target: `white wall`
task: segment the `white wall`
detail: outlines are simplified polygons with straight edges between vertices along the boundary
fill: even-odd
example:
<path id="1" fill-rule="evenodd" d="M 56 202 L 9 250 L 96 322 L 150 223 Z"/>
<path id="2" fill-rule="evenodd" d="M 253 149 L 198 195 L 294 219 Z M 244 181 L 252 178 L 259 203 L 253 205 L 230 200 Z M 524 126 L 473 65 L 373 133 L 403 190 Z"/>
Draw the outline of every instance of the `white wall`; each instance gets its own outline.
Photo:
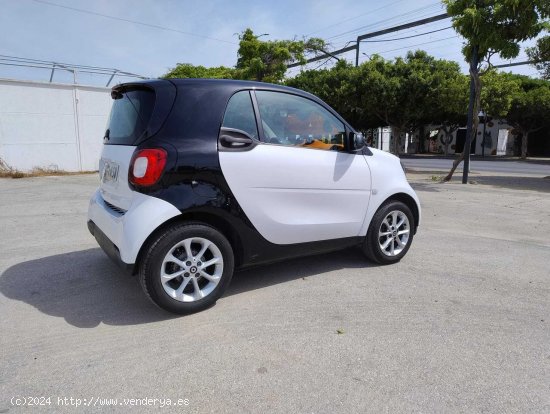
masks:
<path id="1" fill-rule="evenodd" d="M 0 156 L 9 166 L 24 171 L 37 167 L 49 168 L 70 171 L 86 171 L 97 170 L 102 141 L 111 105 L 110 90 L 109 88 L 0 79 Z"/>
<path id="2" fill-rule="evenodd" d="M 375 135 L 375 141 L 373 144 L 375 148 L 385 151 L 389 152 L 390 150 L 391 132 L 391 128 L 387 127 L 383 128 L 378 128 Z"/>
<path id="3" fill-rule="evenodd" d="M 495 118 L 492 122 L 487 124 L 485 128 L 487 138 L 485 151 L 485 155 L 496 155 L 499 132 L 502 129 L 510 130 L 514 129 L 504 121 Z M 478 127 L 476 142 L 475 154 L 480 156 L 483 152 L 482 148 L 483 136 L 483 123 L 480 123 Z M 430 149 L 433 152 L 437 152 L 444 153 L 444 148 L 443 139 L 444 135 L 443 131 L 440 131 L 435 142 L 432 143 Z M 509 133 L 506 149 L 506 155 L 513 155 L 515 135 Z M 454 154 L 455 152 L 454 148 L 456 143 L 456 131 L 454 131 L 452 135 L 452 141 L 449 145 L 449 154 Z M 438 129 L 436 126 L 434 129 Z"/>

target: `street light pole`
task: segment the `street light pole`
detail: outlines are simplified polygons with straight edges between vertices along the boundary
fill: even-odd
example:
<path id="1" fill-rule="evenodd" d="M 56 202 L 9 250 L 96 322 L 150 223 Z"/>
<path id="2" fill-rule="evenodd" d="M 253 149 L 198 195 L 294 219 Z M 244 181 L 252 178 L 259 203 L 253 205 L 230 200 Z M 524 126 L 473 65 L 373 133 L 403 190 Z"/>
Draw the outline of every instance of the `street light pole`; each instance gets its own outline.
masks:
<path id="1" fill-rule="evenodd" d="M 486 131 L 487 115 L 482 109 L 483 117 L 483 130 L 482 135 L 483 133 L 482 142 L 482 156 L 484 159 L 485 155 L 485 145 L 486 135 L 485 137 Z"/>
<path id="2" fill-rule="evenodd" d="M 473 132 L 473 123 L 475 100 L 475 81 L 474 76 L 477 76 L 478 70 L 478 46 L 474 45 L 472 49 L 472 57 L 470 63 L 470 92 L 468 112 L 467 123 L 467 129 L 464 152 L 464 163 L 462 184 L 468 184 L 468 176 L 470 165 L 470 150 Z"/>

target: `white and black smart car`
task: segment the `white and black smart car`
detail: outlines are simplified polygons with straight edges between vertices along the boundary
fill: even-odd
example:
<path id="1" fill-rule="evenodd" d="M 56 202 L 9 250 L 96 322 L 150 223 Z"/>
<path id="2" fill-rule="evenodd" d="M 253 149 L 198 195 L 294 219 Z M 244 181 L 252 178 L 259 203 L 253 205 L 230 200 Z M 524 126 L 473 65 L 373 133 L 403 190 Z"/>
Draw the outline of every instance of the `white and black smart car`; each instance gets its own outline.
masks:
<path id="1" fill-rule="evenodd" d="M 408 251 L 420 221 L 419 199 L 408 183 L 398 157 L 366 147 L 361 136 L 331 108 L 315 96 L 296 89 L 262 83 L 224 80 L 184 79 L 180 80 L 157 80 L 117 85 L 112 90 L 113 103 L 100 162 L 101 185 L 89 201 L 88 228 L 106 253 L 119 264 L 138 274 L 145 293 L 160 307 L 175 313 L 188 313 L 201 310 L 215 303 L 227 287 L 235 269 L 295 257 L 360 245 L 369 259 L 382 264 L 398 262 Z"/>

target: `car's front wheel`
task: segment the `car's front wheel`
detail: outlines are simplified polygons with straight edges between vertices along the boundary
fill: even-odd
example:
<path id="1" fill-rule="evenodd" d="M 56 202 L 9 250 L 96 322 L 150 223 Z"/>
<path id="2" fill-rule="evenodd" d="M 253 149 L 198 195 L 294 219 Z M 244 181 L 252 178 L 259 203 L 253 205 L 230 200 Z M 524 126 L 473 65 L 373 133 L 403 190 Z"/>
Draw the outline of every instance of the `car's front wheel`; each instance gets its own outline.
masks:
<path id="1" fill-rule="evenodd" d="M 381 206 L 372 218 L 363 246 L 363 251 L 370 260 L 380 264 L 389 264 L 397 262 L 406 254 L 413 240 L 415 223 L 414 218 L 408 206 L 401 201 L 391 200 Z"/>
<path id="2" fill-rule="evenodd" d="M 223 293 L 228 285 L 233 274 L 234 262 L 233 252 L 230 244 L 223 234 L 212 227 L 198 223 L 181 223 L 167 230 L 150 243 L 144 256 L 139 271 L 140 281 L 144 291 L 153 302 L 162 308 L 173 313 L 186 314 L 200 311 L 213 305 Z"/>

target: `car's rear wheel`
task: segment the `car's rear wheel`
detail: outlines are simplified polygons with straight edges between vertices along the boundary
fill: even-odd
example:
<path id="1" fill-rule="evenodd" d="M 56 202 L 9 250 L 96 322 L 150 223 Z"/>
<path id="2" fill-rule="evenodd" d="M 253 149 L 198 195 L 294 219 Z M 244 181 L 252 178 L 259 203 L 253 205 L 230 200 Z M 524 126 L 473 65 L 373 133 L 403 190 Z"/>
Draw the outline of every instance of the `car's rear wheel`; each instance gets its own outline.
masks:
<path id="1" fill-rule="evenodd" d="M 145 292 L 152 301 L 160 307 L 173 313 L 186 314 L 200 311 L 213 305 L 223 293 L 228 285 L 233 274 L 234 260 L 233 253 L 230 243 L 219 231 L 207 225 L 196 223 L 181 223 L 167 230 L 150 243 L 141 263 L 139 274 L 141 284 Z"/>
<path id="2" fill-rule="evenodd" d="M 389 264 L 397 262 L 406 254 L 412 242 L 414 234 L 414 218 L 408 206 L 400 201 L 391 200 L 381 206 L 372 218 L 363 246 L 363 251 L 370 260 L 380 264 Z"/>

